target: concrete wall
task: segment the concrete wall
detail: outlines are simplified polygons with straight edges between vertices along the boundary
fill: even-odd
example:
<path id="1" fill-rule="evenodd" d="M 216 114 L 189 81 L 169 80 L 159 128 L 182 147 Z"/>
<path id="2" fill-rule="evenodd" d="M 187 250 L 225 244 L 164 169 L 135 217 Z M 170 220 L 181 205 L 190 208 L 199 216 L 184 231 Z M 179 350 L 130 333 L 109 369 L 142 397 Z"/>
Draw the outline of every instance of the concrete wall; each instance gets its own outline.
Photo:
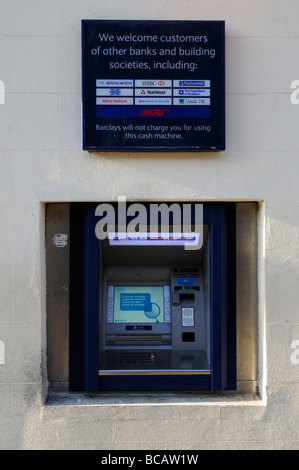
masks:
<path id="1" fill-rule="evenodd" d="M 299 340 L 298 304 L 299 249 L 298 132 L 299 107 L 290 102 L 291 82 L 299 78 L 297 59 L 299 40 L 299 3 L 294 0 L 184 0 L 109 0 L 0 0 L 0 79 L 5 85 L 5 104 L 0 106 L 0 338 L 5 347 L 5 364 L 0 363 L 0 448 L 25 449 L 62 448 L 125 449 L 239 449 L 299 449 L 299 366 L 293 341 Z M 46 304 L 45 295 L 44 201 L 94 201 L 117 200 L 118 195 L 125 195 L 128 200 L 260 200 L 259 227 L 259 357 L 261 398 L 251 401 L 236 397 L 209 398 L 193 397 L 117 397 L 60 399 L 46 405 L 45 354 Z M 131 19 L 226 20 L 227 106 L 227 151 L 217 154 L 125 154 L 86 153 L 81 150 L 81 53 L 80 20 L 84 18 L 113 19 Z"/>

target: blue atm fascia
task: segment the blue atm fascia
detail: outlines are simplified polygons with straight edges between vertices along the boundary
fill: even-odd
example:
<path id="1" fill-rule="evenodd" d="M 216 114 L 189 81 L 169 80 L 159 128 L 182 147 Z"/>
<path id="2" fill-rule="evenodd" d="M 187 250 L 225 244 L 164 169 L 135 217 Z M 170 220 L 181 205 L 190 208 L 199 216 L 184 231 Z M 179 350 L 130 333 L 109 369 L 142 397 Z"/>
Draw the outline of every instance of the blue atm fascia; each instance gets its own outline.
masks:
<path id="1" fill-rule="evenodd" d="M 235 203 L 204 203 L 203 208 L 203 223 L 210 226 L 210 330 L 211 352 L 211 375 L 193 375 L 175 376 L 168 375 L 144 376 L 98 376 L 99 364 L 99 313 L 100 291 L 99 293 L 101 255 L 100 242 L 95 235 L 95 227 L 98 220 L 95 214 L 96 204 L 82 203 L 72 203 L 70 213 L 70 335 L 69 342 L 70 346 L 69 381 L 71 391 L 84 391 L 88 392 L 109 391 L 191 391 L 202 390 L 211 391 L 236 390 L 236 244 Z"/>

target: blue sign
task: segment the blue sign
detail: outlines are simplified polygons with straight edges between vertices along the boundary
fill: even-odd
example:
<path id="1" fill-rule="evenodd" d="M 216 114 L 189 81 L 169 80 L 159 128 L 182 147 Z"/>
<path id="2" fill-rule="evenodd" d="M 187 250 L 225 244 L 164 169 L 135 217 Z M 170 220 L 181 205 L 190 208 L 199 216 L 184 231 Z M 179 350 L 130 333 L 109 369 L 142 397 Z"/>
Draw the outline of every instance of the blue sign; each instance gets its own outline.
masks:
<path id="1" fill-rule="evenodd" d="M 102 150 L 121 151 L 216 151 L 225 149 L 225 121 L 224 46 L 225 26 L 223 21 L 120 21 L 82 20 L 83 93 L 83 149 L 90 151 Z"/>
<path id="2" fill-rule="evenodd" d="M 194 278 L 178 278 L 177 282 L 178 286 L 194 286 Z"/>

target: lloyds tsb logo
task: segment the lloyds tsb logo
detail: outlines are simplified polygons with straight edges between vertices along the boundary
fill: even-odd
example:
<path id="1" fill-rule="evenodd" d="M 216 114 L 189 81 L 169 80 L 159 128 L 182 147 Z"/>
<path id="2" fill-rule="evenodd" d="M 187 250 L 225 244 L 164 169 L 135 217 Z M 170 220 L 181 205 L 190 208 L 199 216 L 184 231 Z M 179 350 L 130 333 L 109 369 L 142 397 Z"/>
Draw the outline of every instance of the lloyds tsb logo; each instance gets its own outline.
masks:
<path id="1" fill-rule="evenodd" d="M 5 87 L 4 82 L 0 80 L 0 105 L 3 104 L 5 104 Z"/>

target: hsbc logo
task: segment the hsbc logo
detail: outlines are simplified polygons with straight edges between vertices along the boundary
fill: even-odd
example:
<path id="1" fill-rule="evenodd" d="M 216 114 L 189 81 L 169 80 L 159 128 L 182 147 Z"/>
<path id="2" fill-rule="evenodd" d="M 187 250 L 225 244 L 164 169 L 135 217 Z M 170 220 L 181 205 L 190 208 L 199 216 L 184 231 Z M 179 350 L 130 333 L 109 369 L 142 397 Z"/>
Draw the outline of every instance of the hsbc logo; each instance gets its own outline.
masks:
<path id="1" fill-rule="evenodd" d="M 171 88 L 172 86 L 172 80 L 163 80 L 159 79 L 161 80 L 135 80 L 135 87 L 144 88 Z"/>

